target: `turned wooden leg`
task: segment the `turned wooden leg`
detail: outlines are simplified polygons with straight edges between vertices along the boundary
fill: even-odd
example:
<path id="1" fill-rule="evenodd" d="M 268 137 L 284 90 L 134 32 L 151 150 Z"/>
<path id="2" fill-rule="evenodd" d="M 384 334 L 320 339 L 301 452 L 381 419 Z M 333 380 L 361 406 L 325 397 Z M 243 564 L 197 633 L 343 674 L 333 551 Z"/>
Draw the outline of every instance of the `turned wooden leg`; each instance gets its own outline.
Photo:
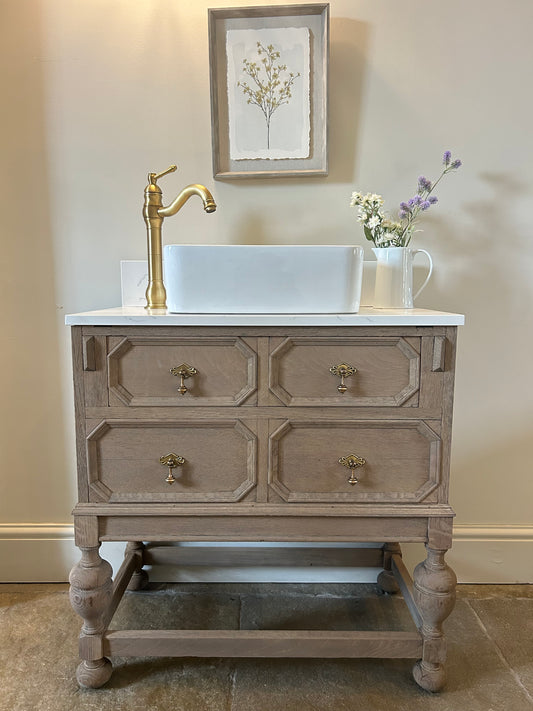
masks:
<path id="1" fill-rule="evenodd" d="M 444 664 L 446 657 L 446 645 L 442 629 L 442 623 L 452 611 L 455 603 L 455 597 L 456 577 L 453 571 L 444 560 L 446 550 L 433 549 L 426 546 L 427 558 L 415 568 L 413 597 L 422 619 L 421 633 L 423 638 L 423 646 L 422 659 L 417 662 L 413 669 L 413 675 L 416 682 L 423 688 L 432 692 L 440 690 L 445 683 L 446 677 Z"/>
<path id="2" fill-rule="evenodd" d="M 384 544 L 383 549 L 384 556 L 383 565 L 383 569 L 379 574 L 377 578 L 377 585 L 384 593 L 393 594 L 399 592 L 399 586 L 392 571 L 392 556 L 395 554 L 401 556 L 401 548 L 399 543 L 394 543 L 390 542 Z"/>
<path id="3" fill-rule="evenodd" d="M 137 561 L 137 567 L 131 578 L 127 588 L 130 591 L 138 591 L 146 588 L 149 582 L 148 573 L 143 568 L 143 556 L 145 547 L 142 542 L 128 542 L 125 553 L 126 555 L 131 552 L 135 554 Z"/>
<path id="4" fill-rule="evenodd" d="M 105 630 L 105 613 L 112 598 L 112 570 L 111 565 L 100 557 L 98 547 L 80 548 L 82 555 L 80 562 L 72 569 L 69 577 L 70 585 L 70 601 L 73 609 L 84 621 L 80 636 L 80 656 L 82 660 L 77 671 L 77 679 L 80 686 L 91 688 L 98 688 L 108 681 L 112 672 L 111 662 L 103 656 L 102 643 L 102 637 Z"/>

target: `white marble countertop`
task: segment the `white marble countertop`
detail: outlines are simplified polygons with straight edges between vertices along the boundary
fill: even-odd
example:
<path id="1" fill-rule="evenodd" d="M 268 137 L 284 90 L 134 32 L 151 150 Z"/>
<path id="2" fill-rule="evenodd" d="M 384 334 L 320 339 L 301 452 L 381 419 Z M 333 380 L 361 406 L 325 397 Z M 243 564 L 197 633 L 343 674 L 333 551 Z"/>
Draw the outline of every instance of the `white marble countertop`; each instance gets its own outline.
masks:
<path id="1" fill-rule="evenodd" d="M 415 308 L 411 309 L 376 309 L 369 307 L 362 307 L 358 313 L 313 314 L 211 314 L 169 313 L 163 310 L 150 313 L 141 307 L 117 307 L 67 315 L 64 322 L 68 325 L 96 325 L 100 326 L 123 325 L 176 326 L 409 326 L 464 325 L 464 316 L 460 314 Z"/>

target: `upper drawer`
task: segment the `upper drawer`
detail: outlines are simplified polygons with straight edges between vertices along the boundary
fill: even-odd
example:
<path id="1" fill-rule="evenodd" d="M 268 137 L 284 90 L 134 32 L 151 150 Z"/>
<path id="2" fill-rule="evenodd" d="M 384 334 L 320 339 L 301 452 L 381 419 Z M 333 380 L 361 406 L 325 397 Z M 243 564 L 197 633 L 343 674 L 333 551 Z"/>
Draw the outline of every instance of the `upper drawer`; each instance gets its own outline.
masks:
<path id="1" fill-rule="evenodd" d="M 420 338 L 385 337 L 381 338 L 324 338 L 288 337 L 270 354 L 270 389 L 284 404 L 292 406 L 312 406 L 321 405 L 344 406 L 382 406 L 397 407 L 403 405 L 417 407 L 420 375 Z M 342 377 L 343 367 L 349 374 Z"/>
<path id="2" fill-rule="evenodd" d="M 239 337 L 206 337 L 202 338 L 172 337 L 141 337 L 127 336 L 108 353 L 108 373 L 110 397 L 110 404 L 122 404 L 133 406 L 232 406 L 241 404 L 257 391 L 257 354 Z"/>

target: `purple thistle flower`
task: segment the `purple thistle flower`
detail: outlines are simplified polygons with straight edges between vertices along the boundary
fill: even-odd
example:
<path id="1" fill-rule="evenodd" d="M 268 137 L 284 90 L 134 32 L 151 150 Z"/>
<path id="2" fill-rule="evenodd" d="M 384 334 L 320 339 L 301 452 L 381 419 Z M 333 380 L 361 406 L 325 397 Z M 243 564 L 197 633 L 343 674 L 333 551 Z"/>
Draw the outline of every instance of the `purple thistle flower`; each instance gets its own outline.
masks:
<path id="1" fill-rule="evenodd" d="M 418 188 L 420 192 L 424 191 L 428 191 L 431 190 L 432 185 L 430 180 L 429 180 L 424 176 L 420 176 L 418 179 Z"/>
<path id="2" fill-rule="evenodd" d="M 417 194 L 405 201 L 400 202 L 398 210 L 398 217 L 401 222 L 392 222 L 387 219 L 383 219 L 383 214 L 375 206 L 378 202 L 370 198 L 379 198 L 379 204 L 383 205 L 383 199 L 379 196 L 371 195 L 363 196 L 359 193 L 354 192 L 350 203 L 352 206 L 359 205 L 358 220 L 363 223 L 367 239 L 372 240 L 376 246 L 394 245 L 406 247 L 410 244 L 414 231 L 415 224 L 421 215 L 420 211 L 425 211 L 438 202 L 438 198 L 432 194 L 444 176 L 450 172 L 461 167 L 462 161 L 458 159 L 452 160 L 452 151 L 445 151 L 443 155 L 443 166 L 436 180 L 432 181 L 423 175 L 418 176 Z M 379 221 L 381 225 L 374 235 L 374 227 L 369 228 L 370 218 L 374 221 Z M 368 204 L 363 201 L 369 197 Z"/>

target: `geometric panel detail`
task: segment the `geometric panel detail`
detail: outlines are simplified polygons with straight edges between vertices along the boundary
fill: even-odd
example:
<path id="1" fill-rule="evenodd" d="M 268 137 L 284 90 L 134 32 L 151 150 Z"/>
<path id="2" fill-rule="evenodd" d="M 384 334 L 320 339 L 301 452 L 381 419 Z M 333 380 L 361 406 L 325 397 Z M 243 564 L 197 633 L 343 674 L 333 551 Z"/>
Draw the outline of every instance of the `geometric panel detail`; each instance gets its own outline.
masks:
<path id="1" fill-rule="evenodd" d="M 284 404 L 290 406 L 315 406 L 319 405 L 373 407 L 398 407 L 406 403 L 410 406 L 418 406 L 417 396 L 420 385 L 420 354 L 403 337 L 366 338 L 362 337 L 288 337 L 270 354 L 269 385 L 271 392 Z M 341 380 L 332 378 L 330 368 L 340 363 L 347 363 L 355 368 L 355 373 L 346 379 L 347 390 L 342 394 L 336 389 Z"/>
<path id="2" fill-rule="evenodd" d="M 137 337 L 127 336 L 108 355 L 108 389 L 126 406 L 239 406 L 257 390 L 257 354 L 240 337 Z M 178 393 L 179 378 L 173 377 L 170 373 L 171 368 L 178 366 L 182 362 L 188 362 L 199 371 L 187 382 L 188 393 L 184 396 Z"/>
<path id="3" fill-rule="evenodd" d="M 257 437 L 241 420 L 163 421 L 121 420 L 103 420 L 86 438 L 90 500 L 94 502 L 204 502 L 236 502 L 242 499 L 257 485 Z M 175 482 L 171 486 L 165 478 L 168 473 L 159 460 L 172 450 L 186 459 L 184 465 L 173 471 Z"/>
<path id="4" fill-rule="evenodd" d="M 348 420 L 292 421 L 286 420 L 269 436 L 269 485 L 286 503 L 359 503 L 364 502 L 387 503 L 415 503 L 423 501 L 439 488 L 441 477 L 441 439 L 426 421 L 416 420 L 376 421 Z M 339 459 L 352 454 L 364 458 L 365 464 L 354 471 L 358 480 L 356 486 L 348 483 L 350 472 L 339 464 Z"/>

